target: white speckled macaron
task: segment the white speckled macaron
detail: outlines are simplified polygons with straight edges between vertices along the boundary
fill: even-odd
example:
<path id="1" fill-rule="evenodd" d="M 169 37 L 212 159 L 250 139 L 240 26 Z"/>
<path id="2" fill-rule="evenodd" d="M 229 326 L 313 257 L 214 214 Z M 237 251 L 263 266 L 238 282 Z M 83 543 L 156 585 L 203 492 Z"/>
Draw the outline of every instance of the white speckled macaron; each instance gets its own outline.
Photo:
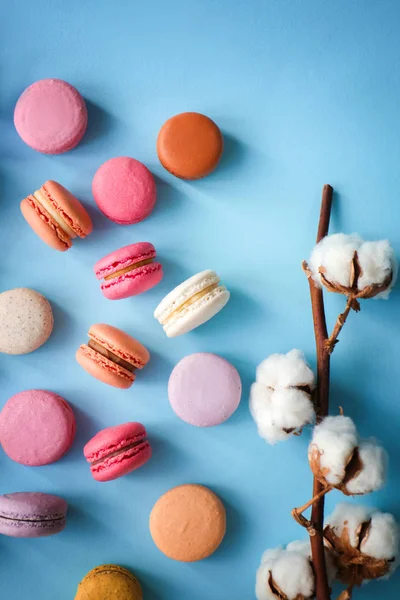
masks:
<path id="1" fill-rule="evenodd" d="M 34 290 L 27 288 L 18 288 L 0 293 L 0 352 L 7 354 L 18 355 L 30 353 L 38 348 L 46 342 L 52 332 L 54 321 L 51 307 L 47 299 Z"/>
<path id="2" fill-rule="evenodd" d="M 175 337 L 193 330 L 215 316 L 228 302 L 231 293 L 220 282 L 219 276 L 213 270 L 206 270 L 193 276 L 172 290 L 161 302 L 154 312 L 155 318 L 159 321 L 168 337 Z"/>

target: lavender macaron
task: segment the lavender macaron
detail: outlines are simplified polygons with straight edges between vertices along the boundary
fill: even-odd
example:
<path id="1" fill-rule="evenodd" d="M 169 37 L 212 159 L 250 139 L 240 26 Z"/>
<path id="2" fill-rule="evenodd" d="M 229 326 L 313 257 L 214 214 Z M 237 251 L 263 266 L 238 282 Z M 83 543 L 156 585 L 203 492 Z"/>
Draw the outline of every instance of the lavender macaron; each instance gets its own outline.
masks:
<path id="1" fill-rule="evenodd" d="M 32 538 L 49 536 L 60 532 L 65 528 L 66 522 L 66 515 L 68 507 L 67 502 L 63 499 L 57 496 L 38 492 L 18 492 L 0 496 L 0 534 L 13 537 L 26 538 Z"/>
<path id="2" fill-rule="evenodd" d="M 234 413 L 240 403 L 242 388 L 240 376 L 235 367 L 222 357 L 211 353 L 195 353 L 182 358 L 174 368 L 170 376 L 168 386 L 168 395 L 170 403 L 174 411 L 183 421 L 198 427 L 209 427 L 223 423 Z"/>

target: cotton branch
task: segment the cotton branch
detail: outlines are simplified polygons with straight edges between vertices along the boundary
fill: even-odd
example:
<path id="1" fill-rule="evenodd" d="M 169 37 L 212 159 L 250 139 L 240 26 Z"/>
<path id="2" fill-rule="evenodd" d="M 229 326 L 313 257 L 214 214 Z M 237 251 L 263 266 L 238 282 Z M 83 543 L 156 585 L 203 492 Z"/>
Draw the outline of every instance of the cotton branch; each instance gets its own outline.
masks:
<path id="1" fill-rule="evenodd" d="M 317 419 L 321 419 L 328 414 L 329 406 L 330 358 L 330 353 L 326 344 L 328 337 L 322 288 L 317 287 L 310 273 L 308 277 L 310 292 L 316 345 L 317 361 Z M 324 488 L 318 479 L 314 476 L 313 497 L 319 497 L 313 504 L 310 522 L 311 533 L 310 538 L 312 557 L 314 567 L 316 584 L 316 600 L 330 600 L 330 591 L 325 560 L 323 529 L 324 515 Z M 324 185 L 322 193 L 322 199 L 318 231 L 316 242 L 318 243 L 328 234 L 333 194 L 333 188 L 329 185 Z"/>

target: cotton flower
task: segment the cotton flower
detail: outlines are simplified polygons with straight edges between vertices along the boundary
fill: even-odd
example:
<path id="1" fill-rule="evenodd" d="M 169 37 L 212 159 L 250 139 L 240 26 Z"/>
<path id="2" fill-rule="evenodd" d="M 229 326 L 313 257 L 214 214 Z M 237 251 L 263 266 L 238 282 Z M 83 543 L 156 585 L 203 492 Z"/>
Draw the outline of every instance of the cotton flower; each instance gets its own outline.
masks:
<path id="1" fill-rule="evenodd" d="M 292 434 L 301 430 L 304 425 L 313 421 L 314 417 L 314 407 L 312 401 L 312 391 L 314 387 L 314 374 L 305 361 L 303 353 L 298 350 L 293 350 L 286 354 L 275 354 L 270 356 L 257 367 L 256 374 L 256 382 L 252 384 L 250 395 L 250 411 L 257 425 L 259 435 L 271 444 L 287 439 Z"/>
<path id="2" fill-rule="evenodd" d="M 386 452 L 374 439 L 360 440 L 353 422 L 349 417 L 341 416 L 331 416 L 326 418 L 314 428 L 313 436 L 308 451 L 310 467 L 317 479 L 325 486 L 333 486 L 340 490 L 347 495 L 360 495 L 369 493 L 382 487 L 385 481 L 387 458 Z"/>
<path id="3" fill-rule="evenodd" d="M 256 600 L 312 600 L 315 596 L 315 578 L 311 560 L 310 543 L 297 541 L 288 545 L 286 549 L 278 548 L 268 550 L 262 555 L 261 563 L 256 576 Z M 326 549 L 326 555 L 329 575 L 333 578 L 336 571 L 330 551 Z"/>
<path id="4" fill-rule="evenodd" d="M 351 585 L 360 585 L 364 580 L 376 579 L 390 576 L 397 566 L 399 546 L 399 528 L 393 516 L 387 513 L 382 513 L 366 507 L 344 503 L 338 505 L 333 513 L 326 521 L 324 531 L 325 540 L 331 550 L 335 553 L 337 562 L 339 568 L 338 577 L 342 582 Z"/>
<path id="5" fill-rule="evenodd" d="M 368 242 L 364 242 L 358 234 L 347 235 L 340 233 L 324 237 L 315 247 L 308 263 L 308 267 L 315 282 L 320 287 L 324 286 L 330 291 L 340 293 L 355 298 L 387 298 L 394 284 L 397 274 L 397 265 L 394 252 L 387 240 Z M 355 309 L 358 304 L 354 304 Z"/>

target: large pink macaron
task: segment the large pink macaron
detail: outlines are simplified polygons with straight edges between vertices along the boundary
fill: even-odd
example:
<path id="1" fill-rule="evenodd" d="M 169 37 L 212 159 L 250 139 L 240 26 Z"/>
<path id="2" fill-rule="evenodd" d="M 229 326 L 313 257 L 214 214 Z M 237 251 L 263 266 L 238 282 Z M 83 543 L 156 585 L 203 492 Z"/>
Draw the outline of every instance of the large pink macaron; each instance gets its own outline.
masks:
<path id="1" fill-rule="evenodd" d="M 129 473 L 144 465 L 151 458 L 152 450 L 147 435 L 145 427 L 139 423 L 135 422 L 130 422 L 124 424 L 108 428 L 101 431 L 92 438 L 84 447 L 84 454 L 90 465 L 92 475 L 95 480 L 103 482 L 113 480 Z"/>
<path id="2" fill-rule="evenodd" d="M 161 280 L 163 276 L 162 266 L 159 262 L 155 261 L 156 253 L 154 246 L 150 243 L 146 242 L 139 242 L 122 248 L 111 253 L 103 258 L 95 264 L 94 269 L 96 276 L 99 280 L 104 280 L 101 285 L 101 289 L 105 297 L 111 300 L 122 299 L 143 293 L 158 284 Z"/>
<path id="3" fill-rule="evenodd" d="M 149 216 L 155 206 L 156 198 L 156 184 L 153 176 L 144 164 L 130 157 L 116 157 L 107 161 L 97 170 L 92 183 L 92 190 L 94 198 L 99 208 L 106 217 L 118 224 L 127 225 L 139 222 Z"/>
<path id="4" fill-rule="evenodd" d="M 83 98 L 76 88 L 61 79 L 43 79 L 32 84 L 22 93 L 17 102 L 14 113 L 14 122 L 17 132 L 24 142 L 36 151 L 47 154 L 60 154 L 72 149 L 78 145 L 86 132 L 88 119 L 86 105 Z"/>
<path id="5" fill-rule="evenodd" d="M 20 207 L 26 221 L 34 232 L 49 246 L 58 251 L 67 251 L 72 245 L 72 240 L 77 237 L 84 238 L 92 232 L 92 222 L 90 216 L 77 198 L 63 186 L 55 181 L 48 180 L 40 188 L 22 200 Z"/>
<path id="6" fill-rule="evenodd" d="M 116 388 L 127 389 L 131 387 L 136 377 L 135 371 L 144 367 L 150 359 L 150 355 L 146 348 L 137 340 L 118 328 L 105 324 L 95 324 L 89 330 L 88 335 L 89 339 L 87 344 L 82 344 L 76 353 L 76 360 L 87 372 L 97 379 Z"/>
<path id="7" fill-rule="evenodd" d="M 70 448 L 74 439 L 76 427 L 74 414 L 70 406 L 63 398 L 52 392 L 44 390 L 29 390 L 17 394 L 10 398 L 6 403 L 0 414 L 0 442 L 6 454 L 14 461 L 27 466 L 40 466 L 52 463 L 60 459 Z"/>

